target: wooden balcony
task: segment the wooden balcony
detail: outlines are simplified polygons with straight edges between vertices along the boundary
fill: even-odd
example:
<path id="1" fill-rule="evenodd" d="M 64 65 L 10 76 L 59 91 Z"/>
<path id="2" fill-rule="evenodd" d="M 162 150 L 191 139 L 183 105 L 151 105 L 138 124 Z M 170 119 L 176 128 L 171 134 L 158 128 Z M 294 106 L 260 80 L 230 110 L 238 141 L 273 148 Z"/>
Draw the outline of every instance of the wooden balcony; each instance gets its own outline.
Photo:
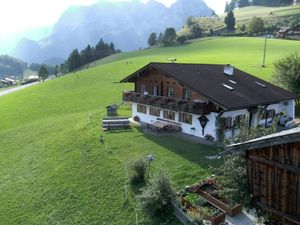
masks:
<path id="1" fill-rule="evenodd" d="M 127 91 L 123 92 L 123 100 L 125 101 L 143 104 L 148 105 L 159 108 L 175 111 L 179 111 L 193 114 L 204 115 L 210 114 L 212 111 L 216 111 L 215 107 L 213 105 L 206 103 L 196 102 L 191 100 L 177 99 L 169 97 L 159 96 L 155 96 L 147 94 L 139 93 L 130 91 Z"/>

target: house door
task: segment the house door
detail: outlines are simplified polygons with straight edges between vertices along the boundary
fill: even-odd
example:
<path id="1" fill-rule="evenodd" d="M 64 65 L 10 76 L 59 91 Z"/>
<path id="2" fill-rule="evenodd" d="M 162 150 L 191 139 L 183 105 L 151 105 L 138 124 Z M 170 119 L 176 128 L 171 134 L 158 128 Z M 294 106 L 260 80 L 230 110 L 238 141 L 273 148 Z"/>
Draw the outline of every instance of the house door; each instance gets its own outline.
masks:
<path id="1" fill-rule="evenodd" d="M 156 86 L 153 86 L 152 94 L 155 96 L 159 95 L 158 94 L 158 86 L 154 85 Z"/>
<path id="2" fill-rule="evenodd" d="M 160 96 L 163 96 L 164 92 L 163 82 L 162 80 L 161 85 Z"/>

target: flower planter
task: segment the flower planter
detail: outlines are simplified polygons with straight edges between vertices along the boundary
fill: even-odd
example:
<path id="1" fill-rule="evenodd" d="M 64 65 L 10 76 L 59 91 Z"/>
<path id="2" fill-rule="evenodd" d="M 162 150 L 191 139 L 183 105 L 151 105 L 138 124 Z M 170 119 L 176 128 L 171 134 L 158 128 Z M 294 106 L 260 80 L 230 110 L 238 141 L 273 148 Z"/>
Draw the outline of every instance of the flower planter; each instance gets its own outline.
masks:
<path id="1" fill-rule="evenodd" d="M 208 189 L 208 188 L 212 189 L 217 190 L 218 188 L 210 184 L 206 184 L 208 183 L 201 185 L 200 187 L 196 192 L 200 195 L 208 200 L 209 202 L 223 211 L 229 216 L 232 217 L 237 215 L 242 212 L 242 206 L 241 204 L 237 204 L 233 206 L 231 206 L 223 200 L 217 198 L 213 196 L 207 191 L 204 191 Z"/>
<path id="2" fill-rule="evenodd" d="M 225 221 L 225 213 L 221 212 L 219 215 L 213 216 L 208 214 L 202 210 L 201 211 L 201 207 L 197 207 L 193 205 L 193 204 L 186 200 L 182 196 L 181 201 L 182 205 L 186 207 L 187 209 L 191 211 L 200 213 L 205 220 L 209 220 L 212 224 L 213 225 L 218 225 L 223 222 Z M 209 203 L 211 206 L 216 208 L 213 204 Z"/>

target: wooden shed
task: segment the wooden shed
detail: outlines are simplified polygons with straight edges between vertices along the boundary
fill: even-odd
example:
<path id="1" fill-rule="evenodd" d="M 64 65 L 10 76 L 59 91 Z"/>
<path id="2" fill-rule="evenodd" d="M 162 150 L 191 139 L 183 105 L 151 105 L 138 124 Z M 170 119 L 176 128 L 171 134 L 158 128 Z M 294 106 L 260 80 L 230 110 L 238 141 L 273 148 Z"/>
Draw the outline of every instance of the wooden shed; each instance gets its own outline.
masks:
<path id="1" fill-rule="evenodd" d="M 228 150 L 233 153 L 244 153 L 247 164 L 247 173 L 250 191 L 253 195 L 258 206 L 267 211 L 276 219 L 282 222 L 283 224 L 300 225 L 300 127 L 298 127 L 293 129 L 266 136 L 243 143 L 229 146 Z"/>

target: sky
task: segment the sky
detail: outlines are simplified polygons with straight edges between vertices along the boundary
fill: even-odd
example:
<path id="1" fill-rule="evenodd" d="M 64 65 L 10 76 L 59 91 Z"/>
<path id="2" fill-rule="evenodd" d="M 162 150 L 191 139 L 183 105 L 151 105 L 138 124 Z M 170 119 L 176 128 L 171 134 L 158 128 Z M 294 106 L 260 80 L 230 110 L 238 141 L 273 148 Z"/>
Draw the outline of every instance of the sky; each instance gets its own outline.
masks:
<path id="1" fill-rule="evenodd" d="M 5 41 L 7 45 L 6 47 L 10 49 L 9 42 L 12 43 L 26 30 L 41 27 L 49 27 L 53 25 L 59 18 L 62 13 L 69 7 L 73 5 L 90 5 L 100 0 L 20 0 L 1 0 L 0 11 L 0 47 L 5 45 Z M 210 8 L 211 7 L 218 14 L 223 12 L 226 0 L 204 0 Z M 177 0 L 156 0 L 163 3 L 168 6 Z M 124 1 L 122 0 L 107 0 L 110 1 Z M 146 2 L 149 0 L 142 0 L 141 1 Z"/>

